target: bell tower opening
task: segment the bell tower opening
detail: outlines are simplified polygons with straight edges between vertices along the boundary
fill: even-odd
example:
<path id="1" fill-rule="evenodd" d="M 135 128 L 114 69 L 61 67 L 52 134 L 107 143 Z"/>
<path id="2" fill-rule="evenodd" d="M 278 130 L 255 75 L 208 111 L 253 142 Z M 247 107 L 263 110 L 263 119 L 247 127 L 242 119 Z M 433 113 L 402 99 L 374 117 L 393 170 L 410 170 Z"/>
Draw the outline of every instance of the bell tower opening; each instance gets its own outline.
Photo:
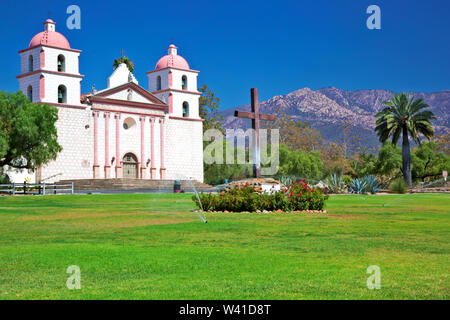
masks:
<path id="1" fill-rule="evenodd" d="M 66 103 L 67 101 L 67 91 L 65 86 L 64 85 L 60 85 L 58 88 L 58 103 Z"/>

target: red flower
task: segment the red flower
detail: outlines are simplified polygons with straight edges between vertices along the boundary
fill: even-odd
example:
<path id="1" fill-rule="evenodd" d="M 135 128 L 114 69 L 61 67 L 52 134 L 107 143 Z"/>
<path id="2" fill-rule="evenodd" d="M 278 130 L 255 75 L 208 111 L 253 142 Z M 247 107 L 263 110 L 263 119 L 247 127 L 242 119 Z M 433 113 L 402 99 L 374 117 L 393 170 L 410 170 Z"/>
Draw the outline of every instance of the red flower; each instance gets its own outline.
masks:
<path id="1" fill-rule="evenodd" d="M 295 195 L 298 197 L 301 195 L 299 194 Z"/>

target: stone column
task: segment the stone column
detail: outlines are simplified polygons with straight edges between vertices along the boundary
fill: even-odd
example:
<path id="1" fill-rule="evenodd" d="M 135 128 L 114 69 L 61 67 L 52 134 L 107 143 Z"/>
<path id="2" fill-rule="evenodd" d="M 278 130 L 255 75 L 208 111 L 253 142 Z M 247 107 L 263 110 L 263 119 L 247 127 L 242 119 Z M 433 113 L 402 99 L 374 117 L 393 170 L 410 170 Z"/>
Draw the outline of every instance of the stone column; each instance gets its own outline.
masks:
<path id="1" fill-rule="evenodd" d="M 140 119 L 141 133 L 141 156 L 140 177 L 141 179 L 145 179 L 147 178 L 146 171 L 146 162 L 144 148 L 144 132 L 145 118 L 146 117 L 142 116 L 138 119 Z"/>
<path id="2" fill-rule="evenodd" d="M 150 169 L 150 179 L 156 179 L 156 171 L 155 162 L 154 143 L 154 127 L 155 119 L 156 118 L 152 117 L 150 119 L 150 158 L 151 162 Z"/>
<path id="3" fill-rule="evenodd" d="M 116 157 L 115 162 L 116 164 L 115 169 L 116 179 L 118 178 L 122 178 L 122 165 L 120 155 L 120 113 L 116 113 L 115 115 L 116 123 Z"/>
<path id="4" fill-rule="evenodd" d="M 96 179 L 100 178 L 100 174 L 98 158 L 98 120 L 99 114 L 98 110 L 93 112 L 94 122 L 94 157 L 93 174 L 93 178 Z"/>
<path id="5" fill-rule="evenodd" d="M 109 125 L 110 115 L 109 111 L 104 113 L 105 123 L 105 166 L 104 164 L 105 179 L 109 179 L 110 177 L 110 171 L 111 167 L 110 164 L 109 145 Z"/>
<path id="6" fill-rule="evenodd" d="M 165 169 L 164 160 L 164 120 L 162 117 L 159 121 L 160 125 L 160 179 L 163 180 L 165 179 L 166 167 Z"/>

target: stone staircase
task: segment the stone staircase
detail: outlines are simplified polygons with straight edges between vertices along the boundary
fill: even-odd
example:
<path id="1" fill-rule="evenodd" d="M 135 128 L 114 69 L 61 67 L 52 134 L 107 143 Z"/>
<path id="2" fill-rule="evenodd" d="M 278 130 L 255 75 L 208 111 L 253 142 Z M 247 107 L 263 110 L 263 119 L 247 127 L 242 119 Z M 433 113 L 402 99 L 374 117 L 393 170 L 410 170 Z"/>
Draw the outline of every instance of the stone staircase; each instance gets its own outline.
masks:
<path id="1" fill-rule="evenodd" d="M 159 180 L 137 179 L 132 179 L 124 178 L 122 179 L 88 179 L 66 180 L 60 180 L 57 184 L 69 184 L 73 182 L 75 193 L 82 191 L 83 192 L 89 191 L 96 192 L 115 192 L 132 191 L 139 192 L 137 191 L 148 192 L 173 192 L 174 186 L 174 180 Z M 197 191 L 215 191 L 215 188 L 211 186 L 192 179 L 191 182 Z M 193 189 L 188 180 L 181 180 L 181 190 L 188 192 L 193 192 Z"/>

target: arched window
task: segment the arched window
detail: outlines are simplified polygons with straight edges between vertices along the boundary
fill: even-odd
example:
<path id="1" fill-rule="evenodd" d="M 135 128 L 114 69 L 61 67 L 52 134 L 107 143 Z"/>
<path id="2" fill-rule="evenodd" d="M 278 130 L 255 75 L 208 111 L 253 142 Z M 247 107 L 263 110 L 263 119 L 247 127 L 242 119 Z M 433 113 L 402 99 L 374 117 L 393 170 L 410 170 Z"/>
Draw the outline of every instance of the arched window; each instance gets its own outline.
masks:
<path id="1" fill-rule="evenodd" d="M 156 89 L 157 91 L 161 90 L 161 76 L 158 76 L 157 78 L 156 85 Z"/>
<path id="2" fill-rule="evenodd" d="M 33 92 L 32 87 L 30 84 L 27 89 L 27 96 L 31 102 L 32 100 L 33 102 L 32 95 L 33 97 Z"/>
<path id="3" fill-rule="evenodd" d="M 58 85 L 58 103 L 66 103 L 67 101 L 67 96 L 66 87 L 64 85 L 60 85 L 59 87 Z"/>
<path id="4" fill-rule="evenodd" d="M 187 78 L 184 74 L 182 77 L 182 90 L 187 90 L 188 82 Z"/>
<path id="5" fill-rule="evenodd" d="M 28 61 L 28 72 L 32 72 L 33 70 L 33 57 L 34 56 L 30 55 Z"/>
<path id="6" fill-rule="evenodd" d="M 64 55 L 60 54 L 59 56 L 58 54 L 57 62 L 58 72 L 65 72 L 65 59 Z"/>
<path id="7" fill-rule="evenodd" d="M 182 113 L 184 118 L 185 117 L 189 117 L 189 106 L 188 102 L 184 101 L 186 102 L 183 102 Z"/>

